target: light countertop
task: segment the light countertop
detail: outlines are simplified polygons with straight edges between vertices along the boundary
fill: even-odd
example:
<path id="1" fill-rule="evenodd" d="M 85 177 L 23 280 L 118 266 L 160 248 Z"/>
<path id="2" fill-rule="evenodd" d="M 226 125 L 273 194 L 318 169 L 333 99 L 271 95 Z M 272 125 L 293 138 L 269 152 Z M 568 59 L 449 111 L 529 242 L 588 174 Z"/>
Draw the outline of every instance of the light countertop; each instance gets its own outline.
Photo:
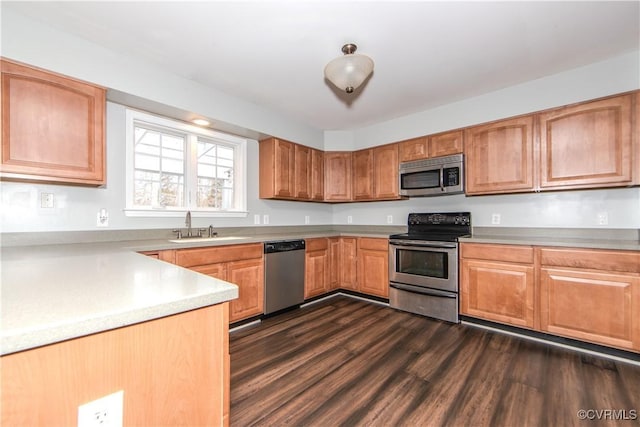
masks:
<path id="1" fill-rule="evenodd" d="M 232 284 L 110 245 L 79 245 L 2 248 L 1 321 L 0 350 L 2 355 L 175 314 L 235 299 L 238 295 L 238 287 Z"/>
<path id="2" fill-rule="evenodd" d="M 491 227 L 479 227 L 473 229 L 472 237 L 458 239 L 463 243 L 483 243 L 567 247 L 600 249 L 640 251 L 639 231 L 634 229 L 601 229 L 527 228 Z"/>
<path id="3" fill-rule="evenodd" d="M 257 234 L 240 230 L 233 234 L 242 239 L 199 242 L 186 239 L 179 243 L 169 242 L 170 234 L 144 232 L 144 237 L 127 231 L 114 232 L 107 240 L 88 243 L 60 242 L 55 239 L 69 239 L 67 232 L 62 236 L 34 236 L 45 244 L 35 244 L 33 239 L 22 246 L 11 245 L 12 241 L 23 241 L 25 235 L 3 236 L 3 244 L 8 243 L 1 251 L 1 315 L 0 353 L 6 354 L 179 313 L 235 299 L 238 295 L 238 286 L 142 255 L 136 252 L 252 243 L 279 240 L 342 236 L 385 238 L 402 230 L 372 227 L 356 228 L 283 227 L 270 233 Z M 586 230 L 474 227 L 473 237 L 463 238 L 460 242 L 577 247 L 640 251 L 639 230 Z M 72 238 L 86 242 L 105 235 L 80 232 Z M 112 240 L 130 236 L 131 240 Z"/>

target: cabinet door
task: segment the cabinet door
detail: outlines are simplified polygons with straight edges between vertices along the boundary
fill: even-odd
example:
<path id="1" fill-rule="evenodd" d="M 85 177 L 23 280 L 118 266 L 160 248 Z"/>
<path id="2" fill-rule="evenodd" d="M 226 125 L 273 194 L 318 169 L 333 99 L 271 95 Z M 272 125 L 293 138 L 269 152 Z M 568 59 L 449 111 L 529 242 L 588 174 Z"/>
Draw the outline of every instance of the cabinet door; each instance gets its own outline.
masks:
<path id="1" fill-rule="evenodd" d="M 428 141 L 428 137 L 421 137 L 399 142 L 399 162 L 405 162 L 414 160 L 427 159 L 429 156 Z"/>
<path id="2" fill-rule="evenodd" d="M 0 92 L 2 107 L 2 145 L 0 167 L 0 176 L 17 179 L 92 185 L 101 185 L 105 183 L 104 129 L 105 111 L 105 89 L 93 85 L 52 73 L 8 61 L 1 60 L 2 80 Z"/>
<path id="3" fill-rule="evenodd" d="M 311 154 L 311 200 L 324 201 L 324 153 L 319 150 L 312 149 Z"/>
<path id="4" fill-rule="evenodd" d="M 300 199 L 311 199 L 312 167 L 311 148 L 302 145 L 294 144 L 294 150 L 295 164 L 294 168 L 295 182 L 295 198 Z"/>
<path id="5" fill-rule="evenodd" d="M 541 172 L 540 189 L 577 188 L 627 185 L 631 183 L 632 157 L 632 147 L 631 128 L 632 124 L 631 95 L 626 95 L 550 111 L 539 115 Z"/>
<path id="6" fill-rule="evenodd" d="M 264 272 L 262 259 L 257 260 L 252 260 L 234 261 L 227 263 L 227 281 L 237 285 L 239 289 L 239 298 L 230 302 L 230 322 L 236 321 L 253 316 L 262 314 L 264 310 Z"/>
<path id="7" fill-rule="evenodd" d="M 534 187 L 533 166 L 533 152 L 532 135 L 533 115 L 517 118 L 474 127 L 466 130 L 464 137 L 464 145 L 466 176 L 466 194 L 484 194 L 533 191 Z"/>
<path id="8" fill-rule="evenodd" d="M 325 152 L 324 157 L 325 174 L 324 197 L 324 201 L 350 201 L 352 198 L 352 157 L 351 152 Z"/>
<path id="9" fill-rule="evenodd" d="M 328 289 L 329 275 L 329 256 L 328 239 L 324 238 L 306 239 L 305 267 L 305 299 L 326 293 Z"/>
<path id="10" fill-rule="evenodd" d="M 596 272 L 582 270 L 541 268 L 541 330 L 551 333 L 622 348 L 640 350 L 640 277 L 633 274 Z"/>
<path id="11" fill-rule="evenodd" d="M 328 238 L 329 252 L 329 264 L 328 287 L 327 285 L 329 291 L 337 289 L 340 287 L 341 249 L 340 238 Z"/>
<path id="12" fill-rule="evenodd" d="M 399 183 L 398 170 L 399 166 L 398 155 L 398 144 L 392 144 L 379 147 L 373 148 L 374 160 L 374 199 L 399 199 Z"/>
<path id="13" fill-rule="evenodd" d="M 463 131 L 459 131 L 449 132 L 428 136 L 429 157 L 438 157 L 462 153 L 463 149 Z"/>
<path id="14" fill-rule="evenodd" d="M 341 237 L 340 240 L 341 251 L 340 270 L 340 287 L 356 291 L 358 290 L 357 273 L 357 238 L 353 237 Z"/>
<path id="15" fill-rule="evenodd" d="M 460 296 L 461 314 L 528 328 L 534 328 L 534 270 L 533 266 L 508 263 L 463 259 L 461 265 Z"/>
<path id="16" fill-rule="evenodd" d="M 259 184 L 260 198 L 279 198 L 290 199 L 294 197 L 295 193 L 295 161 L 294 144 L 287 141 L 280 140 L 276 138 L 270 138 L 260 142 L 259 151 Z"/>
<path id="17" fill-rule="evenodd" d="M 213 264 L 197 266 L 191 267 L 190 269 L 210 276 L 222 280 L 227 280 L 227 263 L 216 263 L 218 264 Z"/>
<path id="18" fill-rule="evenodd" d="M 360 238 L 358 244 L 358 275 L 357 279 L 360 292 L 368 294 L 388 298 L 389 291 L 388 268 L 388 241 L 385 239 Z"/>
<path id="19" fill-rule="evenodd" d="M 373 164 L 373 149 L 367 149 L 353 152 L 353 196 L 354 200 L 368 200 L 373 198 L 374 191 Z"/>

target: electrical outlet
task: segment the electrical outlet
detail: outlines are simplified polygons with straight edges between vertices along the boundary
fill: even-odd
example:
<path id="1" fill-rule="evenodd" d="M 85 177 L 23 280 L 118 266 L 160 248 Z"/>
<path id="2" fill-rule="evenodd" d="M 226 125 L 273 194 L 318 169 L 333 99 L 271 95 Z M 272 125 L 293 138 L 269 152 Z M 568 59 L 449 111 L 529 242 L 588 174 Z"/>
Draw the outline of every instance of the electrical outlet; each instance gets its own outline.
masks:
<path id="1" fill-rule="evenodd" d="M 260 223 L 260 216 L 259 214 L 255 214 L 254 217 L 254 223 L 255 225 L 259 225 Z"/>
<path id="2" fill-rule="evenodd" d="M 78 409 L 78 427 L 123 427 L 123 396 L 124 390 L 119 391 L 111 394 L 79 406 Z"/>
<path id="3" fill-rule="evenodd" d="M 269 215 L 265 214 L 264 216 L 263 214 L 263 224 L 268 225 L 269 223 Z"/>
<path id="4" fill-rule="evenodd" d="M 43 193 L 45 192 L 41 193 L 41 208 L 54 208 L 54 204 L 55 202 L 53 193 Z"/>
<path id="5" fill-rule="evenodd" d="M 304 219 L 304 223 L 307 225 L 310 224 L 310 216 L 306 215 L 305 215 Z"/>
<path id="6" fill-rule="evenodd" d="M 391 215 L 387 215 L 387 224 L 393 224 L 393 216 Z"/>
<path id="7" fill-rule="evenodd" d="M 597 217 L 598 225 L 608 225 L 608 212 L 601 212 L 597 214 Z"/>
<path id="8" fill-rule="evenodd" d="M 501 215 L 498 213 L 493 213 L 491 219 L 491 223 L 494 225 L 499 225 L 501 222 Z"/>
<path id="9" fill-rule="evenodd" d="M 109 223 L 109 214 L 107 210 L 103 208 L 97 214 L 97 224 L 96 222 L 97 227 L 108 227 Z"/>
<path id="10" fill-rule="evenodd" d="M 347 222 L 348 224 L 352 224 L 353 220 L 353 217 L 350 215 L 348 215 L 347 218 Z"/>

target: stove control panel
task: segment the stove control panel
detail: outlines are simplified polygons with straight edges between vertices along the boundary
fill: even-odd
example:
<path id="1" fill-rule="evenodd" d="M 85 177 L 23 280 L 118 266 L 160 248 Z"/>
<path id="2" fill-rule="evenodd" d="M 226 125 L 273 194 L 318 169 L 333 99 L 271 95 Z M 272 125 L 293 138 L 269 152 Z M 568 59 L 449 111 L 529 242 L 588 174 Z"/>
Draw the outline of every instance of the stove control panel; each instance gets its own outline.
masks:
<path id="1" fill-rule="evenodd" d="M 408 219 L 408 226 L 433 225 L 447 225 L 470 226 L 471 222 L 471 214 L 468 212 L 457 212 L 453 213 L 410 213 Z"/>

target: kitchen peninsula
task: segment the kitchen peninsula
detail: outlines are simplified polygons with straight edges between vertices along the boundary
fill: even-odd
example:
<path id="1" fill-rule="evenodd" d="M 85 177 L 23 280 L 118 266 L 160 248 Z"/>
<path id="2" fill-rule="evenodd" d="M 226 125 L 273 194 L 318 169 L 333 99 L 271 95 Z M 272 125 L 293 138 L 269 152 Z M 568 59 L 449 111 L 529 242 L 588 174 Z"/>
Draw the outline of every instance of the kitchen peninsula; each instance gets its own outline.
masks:
<path id="1" fill-rule="evenodd" d="M 238 291 L 235 285 L 152 259 L 123 248 L 119 243 L 28 246 L 2 248 L 2 425 L 77 425 L 78 406 L 123 389 L 124 425 L 155 425 L 176 422 L 198 425 L 221 425 L 228 416 L 229 363 L 228 344 L 228 301 L 238 297 Z"/>

